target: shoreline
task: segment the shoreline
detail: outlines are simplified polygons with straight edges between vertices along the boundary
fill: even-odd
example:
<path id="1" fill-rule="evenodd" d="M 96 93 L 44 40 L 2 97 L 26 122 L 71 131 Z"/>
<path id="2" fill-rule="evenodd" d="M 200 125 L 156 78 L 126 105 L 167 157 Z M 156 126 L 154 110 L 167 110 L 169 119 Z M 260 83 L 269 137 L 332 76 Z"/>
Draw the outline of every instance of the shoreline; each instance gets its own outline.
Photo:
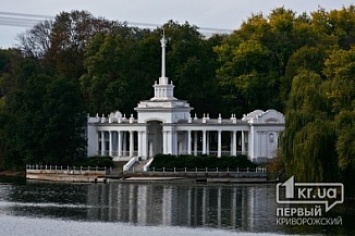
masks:
<path id="1" fill-rule="evenodd" d="M 38 174 L 29 178 L 27 176 L 25 171 L 15 170 L 4 170 L 0 172 L 0 177 L 13 177 L 24 178 L 30 180 L 38 181 L 70 183 L 70 182 L 103 183 L 144 183 L 148 184 L 155 183 L 200 183 L 221 184 L 225 183 L 230 184 L 236 184 L 240 183 L 251 184 L 267 184 L 276 183 L 281 182 L 275 179 L 248 177 L 207 177 L 203 178 L 196 176 L 194 177 L 172 176 L 168 174 L 164 175 L 151 175 L 153 174 L 144 175 L 136 173 L 136 175 L 128 174 L 127 175 L 123 174 L 119 176 L 101 175 L 82 175 L 78 174 L 72 175 L 48 174 Z M 355 206 L 355 195 L 345 197 L 344 200 L 354 206 Z"/>
<path id="2" fill-rule="evenodd" d="M 3 170 L 1 171 L 0 172 L 0 177 L 26 177 L 26 173 L 25 171 L 15 170 Z"/>
<path id="3" fill-rule="evenodd" d="M 210 183 L 253 183 L 258 184 L 271 183 L 275 183 L 275 180 L 271 180 L 266 177 L 268 176 L 234 176 L 206 175 L 202 176 L 194 175 L 173 175 L 170 173 L 163 174 L 149 173 L 142 174 L 142 173 L 114 175 L 90 174 L 69 174 L 47 173 L 26 173 L 26 179 L 31 180 L 40 180 L 52 182 L 73 182 L 96 183 L 111 183 L 115 182 L 124 183 L 167 183 L 184 182 L 195 183 L 199 182 Z"/>

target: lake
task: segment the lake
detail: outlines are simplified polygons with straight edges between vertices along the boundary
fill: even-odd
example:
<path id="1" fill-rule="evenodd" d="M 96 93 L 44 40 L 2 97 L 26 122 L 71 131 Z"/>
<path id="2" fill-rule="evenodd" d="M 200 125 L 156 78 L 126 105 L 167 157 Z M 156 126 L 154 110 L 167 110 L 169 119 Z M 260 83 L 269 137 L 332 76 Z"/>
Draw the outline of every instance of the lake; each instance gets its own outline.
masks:
<path id="1" fill-rule="evenodd" d="M 259 235 L 299 234 L 355 235 L 355 211 L 340 205 L 331 210 L 331 217 L 342 217 L 342 225 L 319 226 L 311 225 L 294 226 L 277 224 L 276 209 L 281 206 L 276 204 L 276 184 L 270 184 L 171 184 L 142 184 L 120 183 L 98 184 L 82 184 L 35 182 L 17 178 L 0 178 L 0 235 L 131 235 L 222 235 L 253 235 L 258 232 Z"/>

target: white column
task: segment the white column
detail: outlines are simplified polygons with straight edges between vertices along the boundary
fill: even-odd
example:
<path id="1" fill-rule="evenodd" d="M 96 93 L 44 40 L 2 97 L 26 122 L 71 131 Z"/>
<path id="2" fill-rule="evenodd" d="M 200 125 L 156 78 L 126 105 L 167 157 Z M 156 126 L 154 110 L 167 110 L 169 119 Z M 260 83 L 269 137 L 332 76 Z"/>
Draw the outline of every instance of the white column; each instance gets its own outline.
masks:
<path id="1" fill-rule="evenodd" d="M 123 149 L 122 147 L 123 152 L 123 156 L 127 156 L 126 149 L 127 151 L 127 133 L 128 132 L 124 131 L 122 133 L 123 145 Z"/>
<path id="2" fill-rule="evenodd" d="M 191 155 L 191 132 L 189 129 L 187 132 L 187 154 L 190 155 Z"/>
<path id="3" fill-rule="evenodd" d="M 149 142 L 148 145 L 149 149 L 148 147 L 149 152 L 148 155 L 149 157 L 153 157 L 154 155 L 153 150 L 154 152 L 153 147 L 153 142 Z"/>
<path id="4" fill-rule="evenodd" d="M 245 135 L 244 133 L 245 139 L 244 137 L 245 141 L 245 153 L 247 153 L 248 155 L 249 150 L 248 146 L 249 144 L 249 140 L 248 142 L 249 138 L 249 131 L 245 131 Z"/>
<path id="5" fill-rule="evenodd" d="M 179 145 L 178 141 L 178 137 L 177 130 L 176 132 L 172 126 L 171 135 L 171 154 L 173 155 L 177 155 L 178 153 L 178 147 L 179 149 L 178 145 Z"/>
<path id="6" fill-rule="evenodd" d="M 129 156 L 132 157 L 133 157 L 134 147 L 134 140 L 133 131 L 130 131 L 129 134 L 129 139 L 130 137 L 129 144 Z"/>
<path id="7" fill-rule="evenodd" d="M 167 135 L 167 131 L 163 130 L 163 154 L 167 154 L 168 152 L 168 147 L 167 142 L 168 144 Z"/>
<path id="8" fill-rule="evenodd" d="M 146 160 L 148 155 L 147 154 L 147 144 L 144 142 L 146 142 L 145 131 L 139 131 L 138 134 L 138 154 L 140 158 L 141 156 L 142 160 Z"/>
<path id="9" fill-rule="evenodd" d="M 210 154 L 209 150 L 210 142 L 210 132 L 206 132 L 206 154 L 209 155 Z"/>
<path id="10" fill-rule="evenodd" d="M 172 133 L 170 129 L 168 131 L 167 129 L 165 134 L 166 146 L 166 153 L 164 154 L 173 154 L 172 151 Z M 168 127 L 167 128 L 168 130 Z"/>
<path id="11" fill-rule="evenodd" d="M 101 131 L 101 155 L 104 156 L 105 154 L 105 132 L 103 131 Z"/>
<path id="12" fill-rule="evenodd" d="M 175 155 L 177 154 L 177 144 L 178 146 L 177 140 L 177 136 L 176 132 L 172 126 L 165 126 L 163 127 L 164 137 L 164 154 L 168 154 Z"/>
<path id="13" fill-rule="evenodd" d="M 242 153 L 244 156 L 245 152 L 245 142 L 244 131 L 241 131 L 242 139 L 242 143 L 241 141 L 242 145 Z"/>
<path id="14" fill-rule="evenodd" d="M 197 156 L 197 147 L 198 139 L 198 135 L 197 131 L 194 131 L 194 155 Z"/>
<path id="15" fill-rule="evenodd" d="M 263 157 L 263 144 L 262 139 L 263 133 L 264 132 L 260 131 L 258 133 L 258 145 L 259 149 L 258 156 L 255 158 L 262 157 Z"/>
<path id="16" fill-rule="evenodd" d="M 218 134 L 218 151 L 217 156 L 220 157 L 221 157 L 221 151 L 222 147 L 220 146 L 222 146 L 221 139 L 221 132 L 219 129 Z"/>
<path id="17" fill-rule="evenodd" d="M 113 154 L 113 138 L 112 131 L 109 131 L 109 156 L 111 156 L 112 158 Z"/>
<path id="18" fill-rule="evenodd" d="M 142 155 L 142 159 L 145 160 L 147 159 L 148 155 L 147 150 L 148 152 L 147 143 L 148 143 L 147 138 L 147 130 L 146 130 L 144 131 L 143 131 L 141 135 L 142 141 L 142 149 L 141 151 Z"/>
<path id="19" fill-rule="evenodd" d="M 257 142 L 256 138 L 257 136 L 256 131 L 254 126 L 253 125 L 250 127 L 250 131 L 248 136 L 249 140 L 248 141 L 248 156 L 249 156 L 251 160 L 255 158 L 256 154 L 256 142 Z"/>
<path id="20" fill-rule="evenodd" d="M 233 131 L 231 131 L 230 134 L 230 156 L 234 155 L 233 154 Z"/>
<path id="21" fill-rule="evenodd" d="M 233 149 L 232 151 L 232 155 L 235 156 L 237 155 L 237 147 L 236 149 L 237 145 L 237 131 L 233 131 L 233 136 L 232 141 L 233 139 L 233 146 L 232 144 Z"/>
<path id="22" fill-rule="evenodd" d="M 166 131 L 166 137 L 165 135 L 166 141 L 166 154 L 172 154 L 171 151 L 171 133 L 168 131 Z"/>
<path id="23" fill-rule="evenodd" d="M 202 139 L 203 142 L 203 146 L 202 144 L 203 147 L 202 154 L 206 154 L 206 130 L 204 130 L 202 131 L 203 135 L 203 141 Z"/>
<path id="24" fill-rule="evenodd" d="M 117 152 L 117 156 L 120 157 L 121 157 L 122 153 L 121 150 L 122 152 L 122 142 L 121 135 L 121 131 L 118 131 L 118 139 Z"/>
<path id="25" fill-rule="evenodd" d="M 137 151 L 138 157 L 142 157 L 142 131 L 137 131 L 137 140 L 138 138 L 137 143 Z"/>
<path id="26" fill-rule="evenodd" d="M 97 147 L 97 150 L 95 155 L 100 155 L 101 153 L 102 148 L 100 151 L 100 145 L 101 139 L 99 138 L 103 136 L 102 135 L 100 131 L 98 131 L 97 134 L 97 145 L 96 143 Z"/>

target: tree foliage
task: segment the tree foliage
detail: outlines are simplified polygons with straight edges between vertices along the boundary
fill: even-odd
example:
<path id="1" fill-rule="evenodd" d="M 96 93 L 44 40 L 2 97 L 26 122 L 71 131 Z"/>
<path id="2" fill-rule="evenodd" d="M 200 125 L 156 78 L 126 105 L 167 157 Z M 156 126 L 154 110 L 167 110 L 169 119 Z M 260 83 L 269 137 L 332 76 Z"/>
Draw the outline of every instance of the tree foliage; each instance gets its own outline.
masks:
<path id="1" fill-rule="evenodd" d="M 355 67 L 354 63 L 355 57 L 355 48 L 352 47 L 348 50 L 334 50 L 325 63 L 325 75 L 329 78 L 329 82 L 326 84 L 327 88 L 327 97 L 331 105 L 331 111 L 334 115 L 334 121 L 337 135 L 336 144 L 336 148 L 338 156 L 338 165 L 342 171 L 343 180 L 348 183 L 351 178 L 353 178 L 355 167 L 355 142 L 354 140 L 355 130 Z"/>
<path id="2" fill-rule="evenodd" d="M 337 10 L 332 10 L 328 12 L 322 8 L 309 14 L 305 13 L 298 15 L 291 10 L 283 8 L 276 8 L 267 16 L 260 14 L 254 14 L 229 36 L 224 39 L 221 44 L 214 48 L 218 56 L 219 67 L 217 71 L 217 77 L 220 88 L 223 92 L 225 106 L 239 115 L 258 108 L 266 109 L 275 108 L 285 113 L 286 125 L 282 145 L 282 157 L 288 175 L 296 175 L 298 180 L 309 181 L 321 181 L 353 178 L 354 168 L 354 141 L 350 138 L 355 136 L 354 129 L 355 92 L 354 77 L 354 27 L 355 7 L 353 5 Z"/>
<path id="3" fill-rule="evenodd" d="M 153 96 L 152 84 L 159 79 L 161 61 L 159 40 L 162 34 L 162 27 L 152 31 L 144 31 L 138 36 L 133 30 L 131 35 L 113 34 L 99 34 L 90 41 L 85 51 L 85 59 L 84 63 L 86 71 L 81 77 L 80 81 L 84 96 L 89 105 L 89 113 L 108 113 L 118 108 L 125 113 L 132 113 L 134 108 L 140 100 L 148 99 Z M 189 100 L 200 115 L 208 107 L 212 114 L 218 105 L 218 94 L 214 71 L 217 65 L 214 63 L 213 42 L 218 43 L 218 39 L 214 41 L 205 40 L 196 28 L 186 23 L 182 25 L 170 21 L 163 27 L 169 39 L 167 50 L 167 74 L 176 86 L 175 96 Z"/>
<path id="4" fill-rule="evenodd" d="M 79 91 L 75 81 L 66 77 L 58 75 L 51 76 L 41 73 L 37 60 L 29 59 L 25 59 L 18 65 L 14 78 L 17 82 L 17 86 L 12 89 L 6 96 L 5 100 L 6 102 L 2 112 L 2 143 L 6 149 L 3 155 L 5 167 L 17 167 L 25 164 L 36 163 L 67 164 L 84 154 L 85 148 L 82 130 L 86 116 L 82 112 L 82 104 Z"/>
<path id="5" fill-rule="evenodd" d="M 336 178 L 336 166 L 335 143 L 334 145 L 335 137 L 333 123 L 329 118 L 327 113 L 327 109 L 322 88 L 323 81 L 317 73 L 304 70 L 298 75 L 294 77 L 291 91 L 287 106 L 286 117 L 286 128 L 284 133 L 283 148 L 284 159 L 286 160 L 286 171 L 295 175 L 298 180 L 303 181 L 324 181 Z"/>

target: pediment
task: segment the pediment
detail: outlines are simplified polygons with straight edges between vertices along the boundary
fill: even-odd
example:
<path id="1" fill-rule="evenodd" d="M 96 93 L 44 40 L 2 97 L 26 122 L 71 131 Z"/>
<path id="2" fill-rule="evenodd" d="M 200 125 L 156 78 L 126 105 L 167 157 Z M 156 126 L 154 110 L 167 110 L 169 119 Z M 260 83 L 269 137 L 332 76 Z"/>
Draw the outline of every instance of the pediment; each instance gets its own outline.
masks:
<path id="1" fill-rule="evenodd" d="M 270 124 L 284 124 L 285 122 L 284 115 L 281 113 L 273 109 L 272 109 L 265 111 L 265 112 L 261 110 L 256 110 L 250 113 L 243 117 L 243 121 L 244 120 L 248 121 L 248 123 Z"/>

